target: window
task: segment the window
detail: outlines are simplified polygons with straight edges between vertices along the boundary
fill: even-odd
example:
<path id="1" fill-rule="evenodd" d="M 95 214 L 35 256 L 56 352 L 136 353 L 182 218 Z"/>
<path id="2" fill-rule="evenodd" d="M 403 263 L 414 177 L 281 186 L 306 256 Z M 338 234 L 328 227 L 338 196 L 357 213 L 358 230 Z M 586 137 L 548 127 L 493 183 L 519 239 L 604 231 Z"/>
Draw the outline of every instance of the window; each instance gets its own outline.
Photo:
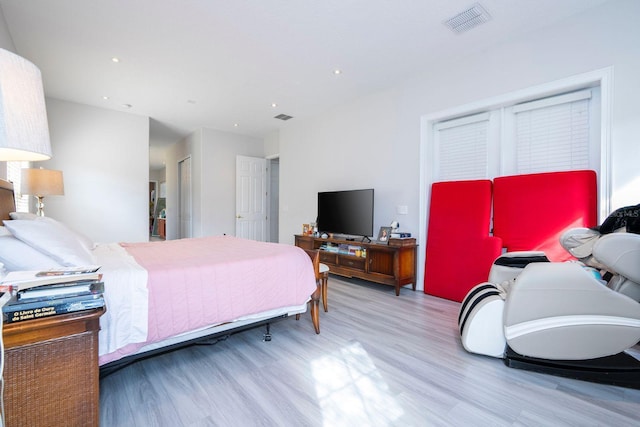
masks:
<path id="1" fill-rule="evenodd" d="M 594 88 L 520 104 L 506 109 L 506 116 L 512 119 L 513 131 L 507 134 L 515 141 L 509 148 L 514 149 L 508 163 L 516 168 L 507 172 L 518 174 L 567 170 L 590 169 L 598 170 L 599 162 L 599 136 L 599 89 Z"/>
<path id="2" fill-rule="evenodd" d="M 567 170 L 590 169 L 600 171 L 600 111 L 599 86 L 563 94 L 527 101 L 491 109 L 486 112 L 438 122 L 433 125 L 435 148 L 434 181 L 493 178 L 494 176 Z"/>
<path id="3" fill-rule="evenodd" d="M 461 180 L 479 176 L 485 176 L 489 175 L 488 164 L 488 154 L 490 117 L 489 113 L 484 113 L 457 119 L 441 122 L 434 126 L 436 137 L 436 156 L 439 160 L 437 164 L 439 180 L 443 181 L 450 180 Z"/>
<path id="4" fill-rule="evenodd" d="M 29 199 L 28 195 L 23 195 L 20 193 L 21 177 L 21 168 L 29 168 L 29 162 L 23 161 L 18 161 L 10 162 L 6 162 L 7 170 L 7 180 L 12 182 L 14 186 L 16 209 L 17 212 L 29 212 Z"/>

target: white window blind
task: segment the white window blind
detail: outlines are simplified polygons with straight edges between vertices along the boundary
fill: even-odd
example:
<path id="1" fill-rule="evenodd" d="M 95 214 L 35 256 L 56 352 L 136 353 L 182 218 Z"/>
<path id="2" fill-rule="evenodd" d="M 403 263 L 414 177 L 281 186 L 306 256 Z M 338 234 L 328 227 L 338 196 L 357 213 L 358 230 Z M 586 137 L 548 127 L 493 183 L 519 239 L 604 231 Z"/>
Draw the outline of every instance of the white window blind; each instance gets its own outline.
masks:
<path id="1" fill-rule="evenodd" d="M 433 176 L 434 181 L 493 178 L 497 176 L 584 169 L 600 170 L 600 87 L 592 87 L 568 93 L 526 101 L 516 104 L 498 106 L 485 112 L 434 123 L 433 128 L 434 143 Z"/>
<path id="2" fill-rule="evenodd" d="M 588 169 L 590 165 L 590 108 L 591 90 L 584 90 L 573 93 L 516 105 L 512 109 L 514 116 L 514 140 L 516 153 L 515 166 L 517 174 L 583 169 Z"/>
<path id="3" fill-rule="evenodd" d="M 16 212 L 29 212 L 29 196 L 20 194 L 21 176 L 21 168 L 29 168 L 29 162 L 24 161 L 24 162 L 17 161 L 13 162 L 6 162 L 7 170 L 7 180 L 13 182 L 14 189 L 16 208 Z"/>
<path id="4" fill-rule="evenodd" d="M 438 181 L 473 179 L 483 178 L 487 177 L 488 171 L 489 113 L 484 113 L 439 123 L 434 126 L 435 134 L 437 166 L 436 176 Z"/>

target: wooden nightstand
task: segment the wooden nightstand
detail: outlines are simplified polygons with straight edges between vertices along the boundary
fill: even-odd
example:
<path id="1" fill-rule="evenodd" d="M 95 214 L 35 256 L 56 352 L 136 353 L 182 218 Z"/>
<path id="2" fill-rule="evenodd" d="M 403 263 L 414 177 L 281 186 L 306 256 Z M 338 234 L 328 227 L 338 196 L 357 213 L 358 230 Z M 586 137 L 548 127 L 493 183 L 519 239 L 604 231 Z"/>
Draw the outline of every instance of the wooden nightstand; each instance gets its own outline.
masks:
<path id="1" fill-rule="evenodd" d="M 4 391 L 5 425 L 10 427 L 23 426 L 99 426 L 99 387 L 98 342 L 99 318 L 106 309 L 102 308 L 2 325 L 5 348 Z"/>

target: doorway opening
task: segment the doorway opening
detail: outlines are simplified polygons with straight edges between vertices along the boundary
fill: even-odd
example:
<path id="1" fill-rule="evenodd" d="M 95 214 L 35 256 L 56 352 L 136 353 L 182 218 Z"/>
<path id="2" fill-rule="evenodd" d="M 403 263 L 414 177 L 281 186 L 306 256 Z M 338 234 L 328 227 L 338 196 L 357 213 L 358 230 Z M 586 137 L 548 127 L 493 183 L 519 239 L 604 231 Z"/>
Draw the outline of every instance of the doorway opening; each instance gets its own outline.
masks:
<path id="1" fill-rule="evenodd" d="M 149 205 L 149 238 L 153 237 L 154 233 L 154 224 L 156 212 L 155 213 L 156 208 L 156 204 L 158 193 L 158 181 L 153 180 L 149 182 L 149 199 L 148 197 Z"/>

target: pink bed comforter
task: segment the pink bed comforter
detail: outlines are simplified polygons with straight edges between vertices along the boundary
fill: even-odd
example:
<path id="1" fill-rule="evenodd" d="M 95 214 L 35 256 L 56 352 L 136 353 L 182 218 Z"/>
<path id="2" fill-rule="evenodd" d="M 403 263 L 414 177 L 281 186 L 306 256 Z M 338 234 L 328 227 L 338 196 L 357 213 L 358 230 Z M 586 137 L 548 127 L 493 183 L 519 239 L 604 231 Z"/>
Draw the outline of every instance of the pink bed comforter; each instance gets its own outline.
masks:
<path id="1" fill-rule="evenodd" d="M 299 306 L 305 303 L 316 288 L 315 277 L 310 259 L 304 251 L 294 246 L 253 241 L 227 236 L 143 243 L 121 244 L 148 273 L 149 306 L 147 342 L 129 345 L 118 351 L 101 357 L 99 363 L 103 364 L 133 353 L 146 344 L 160 341 L 172 336 L 204 327 L 234 320 L 241 317 L 283 307 Z M 109 310 L 118 309 L 109 306 Z"/>

